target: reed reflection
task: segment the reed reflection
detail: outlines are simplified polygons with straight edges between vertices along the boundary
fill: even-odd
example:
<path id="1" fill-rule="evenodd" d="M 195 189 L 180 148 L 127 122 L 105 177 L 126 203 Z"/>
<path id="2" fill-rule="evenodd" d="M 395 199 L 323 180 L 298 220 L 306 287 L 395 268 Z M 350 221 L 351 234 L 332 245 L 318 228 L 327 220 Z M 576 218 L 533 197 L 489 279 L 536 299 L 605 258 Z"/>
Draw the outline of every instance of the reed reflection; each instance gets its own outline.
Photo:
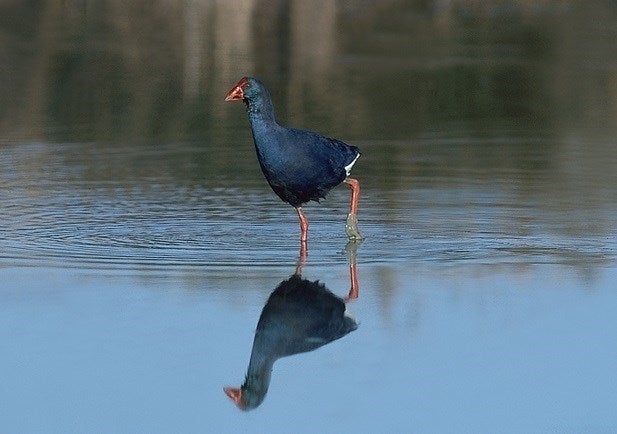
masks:
<path id="1" fill-rule="evenodd" d="M 307 258 L 306 243 L 302 243 L 296 269 L 293 275 L 279 284 L 271 294 L 262 310 L 257 326 L 245 381 L 240 388 L 225 387 L 224 392 L 241 410 L 250 410 L 259 406 L 263 401 L 268 391 L 274 363 L 280 358 L 300 353 L 312 351 L 320 347 L 343 337 L 357 328 L 357 322 L 347 315 L 345 303 L 358 297 L 358 285 L 356 269 L 356 253 L 358 242 L 351 241 L 346 248 L 350 266 L 350 289 L 346 298 L 341 298 L 333 294 L 323 283 L 302 278 L 301 274 Z"/>

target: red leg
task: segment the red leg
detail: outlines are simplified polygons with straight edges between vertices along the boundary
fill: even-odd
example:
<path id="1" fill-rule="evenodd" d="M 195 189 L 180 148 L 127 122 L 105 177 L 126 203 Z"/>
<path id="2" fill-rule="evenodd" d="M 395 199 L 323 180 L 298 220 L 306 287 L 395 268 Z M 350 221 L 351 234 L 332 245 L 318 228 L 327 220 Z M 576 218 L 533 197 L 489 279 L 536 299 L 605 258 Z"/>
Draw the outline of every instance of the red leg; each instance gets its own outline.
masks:
<path id="1" fill-rule="evenodd" d="M 349 241 L 345 249 L 348 257 L 349 262 L 350 282 L 350 289 L 346 301 L 349 301 L 357 299 L 359 295 L 359 288 L 357 272 L 356 259 L 357 249 L 359 243 L 355 241 Z"/>
<path id="2" fill-rule="evenodd" d="M 357 214 L 358 204 L 360 193 L 360 187 L 359 183 L 356 179 L 348 178 L 343 181 L 350 187 L 351 191 L 351 196 L 350 211 L 347 218 L 346 229 L 347 236 L 351 240 L 358 240 L 363 238 L 357 227 Z"/>
<path id="3" fill-rule="evenodd" d="M 347 300 L 353 300 L 358 298 L 359 292 L 356 265 L 355 261 L 350 264 L 350 277 L 351 285 Z"/>
<path id="4" fill-rule="evenodd" d="M 356 179 L 348 178 L 343 181 L 347 183 L 351 190 L 350 214 L 357 214 L 358 203 L 360 194 L 360 187 L 359 183 Z"/>
<path id="5" fill-rule="evenodd" d="M 300 222 L 301 235 L 300 239 L 301 243 L 306 243 L 306 242 L 308 238 L 308 228 L 309 226 L 308 221 L 301 207 L 296 207 L 296 209 Z"/>
<path id="6" fill-rule="evenodd" d="M 305 241 L 301 241 L 300 244 L 300 250 L 295 273 L 296 275 L 301 276 L 302 272 L 302 268 L 306 263 L 308 254 L 307 247 L 307 242 Z"/>

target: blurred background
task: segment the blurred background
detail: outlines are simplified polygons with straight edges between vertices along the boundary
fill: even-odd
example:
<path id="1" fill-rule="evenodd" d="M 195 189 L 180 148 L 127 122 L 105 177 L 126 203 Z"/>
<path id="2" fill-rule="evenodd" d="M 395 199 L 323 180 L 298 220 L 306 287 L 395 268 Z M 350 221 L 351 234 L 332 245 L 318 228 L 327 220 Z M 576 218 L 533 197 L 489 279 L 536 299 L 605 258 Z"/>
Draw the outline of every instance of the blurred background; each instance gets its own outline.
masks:
<path id="1" fill-rule="evenodd" d="M 123 142 L 200 140 L 212 146 L 212 137 L 239 128 L 236 108 L 224 106 L 221 96 L 243 75 L 259 76 L 270 86 L 281 121 L 319 126 L 323 130 L 358 141 L 406 140 L 430 137 L 446 130 L 455 138 L 470 133 L 484 136 L 525 135 L 570 140 L 578 136 L 610 137 L 617 123 L 615 61 L 616 9 L 612 1 L 437 0 L 333 1 L 177 1 L 1 1 L 1 42 L 2 46 L 0 139 L 5 143 L 41 141 L 58 142 Z"/>

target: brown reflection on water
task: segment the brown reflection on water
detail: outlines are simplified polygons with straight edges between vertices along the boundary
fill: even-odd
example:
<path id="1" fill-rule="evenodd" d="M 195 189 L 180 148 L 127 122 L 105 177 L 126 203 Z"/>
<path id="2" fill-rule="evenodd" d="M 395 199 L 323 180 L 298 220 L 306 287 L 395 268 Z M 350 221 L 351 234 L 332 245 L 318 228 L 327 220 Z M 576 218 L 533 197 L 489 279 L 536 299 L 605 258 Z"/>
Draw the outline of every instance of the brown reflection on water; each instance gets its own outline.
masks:
<path id="1" fill-rule="evenodd" d="M 222 93 L 243 74 L 258 75 L 271 86 L 281 119 L 302 125 L 318 125 L 324 130 L 356 140 L 402 139 L 433 134 L 485 136 L 503 132 L 537 136 L 572 128 L 615 128 L 617 118 L 616 45 L 611 43 L 617 29 L 617 13 L 609 4 L 566 1 L 520 2 L 414 2 L 396 1 L 351 3 L 286 1 L 86 2 L 49 0 L 34 9 L 29 3 L 13 2 L 0 7 L 6 24 L 1 41 L 6 60 L 1 73 L 3 109 L 0 113 L 0 138 L 4 141 L 180 140 L 226 138 L 224 131 L 237 125 L 239 117 L 220 103 Z"/>

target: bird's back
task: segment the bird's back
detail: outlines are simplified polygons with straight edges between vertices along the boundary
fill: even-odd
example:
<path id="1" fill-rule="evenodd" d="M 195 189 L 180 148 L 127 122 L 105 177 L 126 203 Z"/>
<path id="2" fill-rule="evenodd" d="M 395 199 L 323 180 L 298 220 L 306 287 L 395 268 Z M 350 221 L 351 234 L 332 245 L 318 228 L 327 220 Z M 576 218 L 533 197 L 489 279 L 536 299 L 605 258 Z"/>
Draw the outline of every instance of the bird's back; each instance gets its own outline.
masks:
<path id="1" fill-rule="evenodd" d="M 254 345 L 263 345 L 262 351 L 272 351 L 271 357 L 278 358 L 303 352 L 311 351 L 344 336 L 357 328 L 357 323 L 351 318 L 345 315 L 345 304 L 343 300 L 334 295 L 321 282 L 302 279 L 299 275 L 294 275 L 289 279 L 280 283 L 270 296 L 268 301 L 262 312 L 257 327 Z"/>
<path id="2" fill-rule="evenodd" d="M 254 131 L 254 137 L 258 156 L 263 172 L 274 191 L 285 201 L 294 206 L 298 206 L 311 200 L 318 200 L 326 195 L 329 190 L 343 181 L 348 174 L 346 169 L 359 155 L 358 148 L 335 139 L 326 137 L 311 131 L 289 128 L 278 126 L 262 131 Z"/>

